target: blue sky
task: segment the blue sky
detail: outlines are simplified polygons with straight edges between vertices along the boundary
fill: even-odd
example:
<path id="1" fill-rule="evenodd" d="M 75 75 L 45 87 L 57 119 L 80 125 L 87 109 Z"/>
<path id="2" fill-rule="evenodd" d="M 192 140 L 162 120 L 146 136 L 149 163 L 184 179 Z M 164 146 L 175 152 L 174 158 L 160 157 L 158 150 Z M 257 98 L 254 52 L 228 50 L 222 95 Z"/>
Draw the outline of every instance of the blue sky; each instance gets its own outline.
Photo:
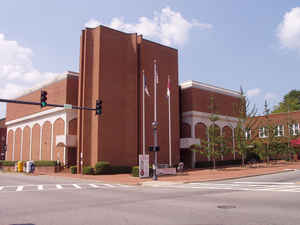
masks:
<path id="1" fill-rule="evenodd" d="M 234 0 L 205 0 L 185 1 L 181 0 L 139 1 L 134 0 L 86 1 L 60 1 L 56 0 L 48 1 L 29 0 L 25 1 L 10 0 L 1 2 L 0 25 L 0 98 L 11 98 L 19 95 L 22 91 L 51 79 L 57 74 L 70 70 L 79 71 L 79 51 L 81 30 L 86 26 L 93 26 L 99 24 L 107 25 L 125 31 L 142 33 L 148 39 L 174 47 L 179 50 L 179 78 L 181 82 L 187 80 L 195 80 L 230 89 L 239 90 L 240 86 L 247 92 L 251 103 L 256 104 L 260 113 L 263 108 L 264 100 L 267 99 L 271 106 L 278 103 L 286 93 L 293 89 L 300 89 L 299 63 L 300 59 L 300 1 L 246 0 L 242 1 Z M 5 105 L 0 103 L 0 117 L 5 116 Z"/>

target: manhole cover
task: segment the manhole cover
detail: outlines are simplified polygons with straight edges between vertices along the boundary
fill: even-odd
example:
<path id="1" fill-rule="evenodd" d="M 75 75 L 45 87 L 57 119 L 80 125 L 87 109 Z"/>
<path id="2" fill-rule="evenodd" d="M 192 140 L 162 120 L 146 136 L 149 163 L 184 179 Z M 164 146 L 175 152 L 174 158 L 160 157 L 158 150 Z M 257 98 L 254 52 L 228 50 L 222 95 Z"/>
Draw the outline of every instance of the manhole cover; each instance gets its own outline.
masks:
<path id="1" fill-rule="evenodd" d="M 217 206 L 218 208 L 223 209 L 229 209 L 236 208 L 236 206 L 232 205 L 221 205 Z"/>

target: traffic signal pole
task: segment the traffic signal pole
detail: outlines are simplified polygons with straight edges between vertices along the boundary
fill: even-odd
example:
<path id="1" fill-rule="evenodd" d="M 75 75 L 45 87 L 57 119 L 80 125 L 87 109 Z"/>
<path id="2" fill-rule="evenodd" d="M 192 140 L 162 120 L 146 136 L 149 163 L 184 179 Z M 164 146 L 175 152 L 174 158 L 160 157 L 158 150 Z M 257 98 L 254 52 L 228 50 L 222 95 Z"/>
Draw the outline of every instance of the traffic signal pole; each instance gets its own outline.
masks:
<path id="1" fill-rule="evenodd" d="M 23 101 L 17 100 L 1 99 L 0 98 L 0 102 L 11 103 L 19 104 L 36 105 L 40 106 L 42 104 L 39 102 Z M 72 107 L 71 109 L 82 110 L 88 110 L 93 111 L 97 110 L 95 108 L 83 107 L 76 106 L 72 105 L 68 105 Z M 46 106 L 53 107 L 67 108 L 66 106 L 67 104 L 62 105 L 58 104 L 48 104 L 48 102 Z"/>

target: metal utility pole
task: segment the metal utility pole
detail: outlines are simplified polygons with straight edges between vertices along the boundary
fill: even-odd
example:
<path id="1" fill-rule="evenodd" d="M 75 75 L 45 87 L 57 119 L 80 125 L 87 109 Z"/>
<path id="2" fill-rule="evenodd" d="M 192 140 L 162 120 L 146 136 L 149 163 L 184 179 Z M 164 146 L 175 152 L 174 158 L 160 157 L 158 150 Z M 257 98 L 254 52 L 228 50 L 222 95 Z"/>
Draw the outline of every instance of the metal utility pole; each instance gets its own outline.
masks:
<path id="1" fill-rule="evenodd" d="M 158 81 L 158 76 L 157 71 L 156 60 L 154 60 L 154 120 L 152 123 L 153 130 L 154 144 L 154 152 L 155 156 L 153 172 L 153 180 L 157 180 L 157 172 L 156 174 L 157 168 L 157 160 L 158 142 L 158 135 L 157 130 L 158 126 L 157 117 L 157 107 L 156 102 L 157 104 L 156 93 L 156 88 Z"/>

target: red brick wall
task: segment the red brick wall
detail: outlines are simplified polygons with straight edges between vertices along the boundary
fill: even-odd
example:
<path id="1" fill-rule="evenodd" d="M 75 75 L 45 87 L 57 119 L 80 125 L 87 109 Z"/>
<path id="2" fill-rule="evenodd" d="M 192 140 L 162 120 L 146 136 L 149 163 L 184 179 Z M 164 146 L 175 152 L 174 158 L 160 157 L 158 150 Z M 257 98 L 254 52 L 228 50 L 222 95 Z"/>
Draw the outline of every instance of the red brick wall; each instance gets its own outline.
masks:
<path id="1" fill-rule="evenodd" d="M 79 134 L 78 139 L 79 146 L 84 152 L 85 165 L 93 165 L 98 161 L 102 160 L 109 161 L 115 165 L 135 165 L 137 162 L 137 68 L 137 57 L 136 34 L 127 34 L 109 29 L 101 26 L 95 29 L 86 29 L 83 33 L 81 39 L 81 75 L 79 83 L 79 104 L 83 106 L 94 107 L 97 99 L 103 100 L 103 115 L 97 116 L 94 112 L 83 111 L 79 112 L 79 117 L 83 118 L 82 123 L 78 127 Z"/>
<path id="2" fill-rule="evenodd" d="M 48 92 L 47 99 L 47 103 L 58 104 L 63 104 L 67 103 L 77 105 L 78 81 L 78 77 L 74 76 L 68 76 L 68 78 L 63 80 L 58 81 L 51 84 L 42 88 L 44 90 Z M 21 108 L 19 104 L 7 103 L 7 116 L 6 121 L 9 121 L 36 113 L 50 109 L 50 107 L 41 108 L 37 105 L 22 105 Z M 37 90 L 33 92 L 25 95 L 16 100 L 29 101 L 40 102 L 40 98 L 41 90 Z"/>
<path id="3" fill-rule="evenodd" d="M 40 129 L 40 125 L 36 124 L 35 124 L 32 129 L 32 160 L 40 160 L 40 136 L 41 134 Z"/>
<path id="4" fill-rule="evenodd" d="M 182 112 L 195 111 L 210 113 L 211 111 L 209 107 L 211 103 L 211 97 L 214 97 L 214 102 L 216 106 L 216 114 L 224 115 L 229 116 L 236 116 L 238 115 L 235 109 L 239 103 L 240 102 L 240 98 L 227 95 L 206 90 L 198 89 L 200 88 L 190 87 L 192 88 L 187 88 L 182 90 L 181 98 L 181 102 Z"/>
<path id="5" fill-rule="evenodd" d="M 233 134 L 232 130 L 229 126 L 225 126 L 224 128 L 223 126 L 223 132 L 222 130 L 223 135 L 225 138 L 226 139 L 226 143 L 227 147 L 232 148 L 233 144 L 233 140 L 232 136 Z M 230 152 L 226 154 L 223 159 L 225 160 L 229 160 L 233 159 L 233 156 L 232 152 Z"/>
<path id="6" fill-rule="evenodd" d="M 183 138 L 190 138 L 191 136 L 191 127 L 190 125 L 186 123 L 182 123 L 181 128 L 181 133 L 180 137 Z"/>
<path id="7" fill-rule="evenodd" d="M 14 160 L 20 160 L 21 146 L 21 135 L 22 131 L 21 128 L 18 128 L 16 131 L 15 141 L 14 154 Z"/>
<path id="8" fill-rule="evenodd" d="M 65 123 L 62 119 L 58 119 L 54 122 L 53 133 L 53 150 L 54 148 L 53 154 L 54 152 L 53 159 L 56 160 L 60 160 L 62 162 L 64 159 L 64 147 L 60 147 L 56 146 L 56 136 L 59 135 L 63 135 L 65 131 Z"/>
<path id="9" fill-rule="evenodd" d="M 170 77 L 171 95 L 171 120 L 172 138 L 171 142 L 172 146 L 172 164 L 178 164 L 180 156 L 179 149 L 179 138 L 180 134 L 179 119 L 179 97 L 178 74 L 178 51 L 174 49 L 143 39 L 139 36 L 140 64 L 140 71 L 144 70 L 147 81 L 147 85 L 151 96 L 146 98 L 145 110 L 146 112 L 145 122 L 146 126 L 146 146 L 152 145 L 154 144 L 151 124 L 154 119 L 154 87 L 153 83 L 154 79 L 154 60 L 157 60 L 157 68 L 159 80 L 157 87 L 157 119 L 159 124 L 158 127 L 158 144 L 160 147 L 158 162 L 168 164 L 169 162 L 169 122 L 168 107 L 167 92 L 168 76 Z M 139 82 L 140 86 L 140 130 L 142 131 L 142 75 Z M 154 153 L 150 153 L 150 162 L 152 162 L 154 157 Z M 142 136 L 140 136 L 140 149 L 142 149 Z M 140 155 L 143 152 L 139 151 Z"/>
<path id="10" fill-rule="evenodd" d="M 93 165 L 100 160 L 110 161 L 113 165 L 136 165 L 138 161 L 138 156 L 142 151 L 142 136 L 138 136 L 142 131 L 141 111 L 142 103 L 142 84 L 141 71 L 145 70 L 150 91 L 153 94 L 153 63 L 154 57 L 158 62 L 158 72 L 160 76 L 160 83 L 158 87 L 158 97 L 159 143 L 161 147 L 160 162 L 168 162 L 168 117 L 166 93 L 167 81 L 167 75 L 171 76 L 172 109 L 173 157 L 175 164 L 179 159 L 179 116 L 178 93 L 178 55 L 176 50 L 139 38 L 134 34 L 127 34 L 101 26 L 94 29 L 87 29 L 83 31 L 81 38 L 81 48 L 79 90 L 79 106 L 95 107 L 96 99 L 101 99 L 103 103 L 103 112 L 102 116 L 96 116 L 94 112 L 80 111 L 77 117 L 84 119 L 78 123 L 78 148 L 83 151 L 85 161 L 84 165 Z M 147 127 L 146 142 L 148 147 L 153 142 L 150 127 L 153 119 L 153 95 L 146 102 L 146 121 Z"/>
<path id="11" fill-rule="evenodd" d="M 295 112 L 286 113 L 282 113 L 270 114 L 269 116 L 271 123 L 272 126 L 279 125 L 284 125 L 284 135 L 286 136 L 288 133 L 288 127 L 287 125 L 289 120 L 300 124 L 300 111 L 293 111 Z M 262 116 L 257 116 L 256 119 L 255 125 L 251 130 L 251 136 L 254 137 L 258 137 L 258 133 L 259 127 L 267 126 L 268 123 L 266 117 Z"/>
<path id="12" fill-rule="evenodd" d="M 44 123 L 42 129 L 42 160 L 50 160 L 51 158 L 51 123 L 47 121 L 47 122 Z"/>
<path id="13" fill-rule="evenodd" d="M 6 160 L 12 161 L 10 160 L 12 160 L 13 148 L 13 139 L 14 133 L 11 129 L 8 133 L 8 138 L 7 142 L 8 146 L 7 147 Z"/>
<path id="14" fill-rule="evenodd" d="M 23 142 L 22 146 L 23 144 L 22 155 L 22 160 L 29 160 L 30 158 L 30 130 L 29 126 L 26 126 L 23 131 Z"/>

